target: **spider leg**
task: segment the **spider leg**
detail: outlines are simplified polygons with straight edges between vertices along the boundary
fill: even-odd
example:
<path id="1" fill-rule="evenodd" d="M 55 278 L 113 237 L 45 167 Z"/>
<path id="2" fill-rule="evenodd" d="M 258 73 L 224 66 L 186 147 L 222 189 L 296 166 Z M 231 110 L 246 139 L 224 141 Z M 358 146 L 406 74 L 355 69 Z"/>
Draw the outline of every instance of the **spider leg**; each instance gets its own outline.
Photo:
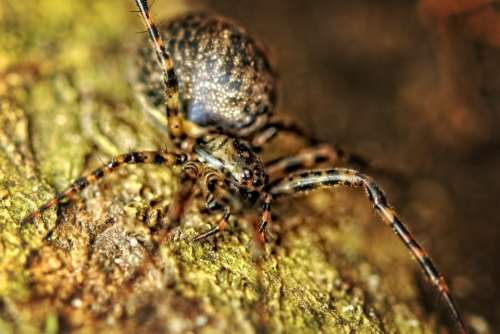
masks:
<path id="1" fill-rule="evenodd" d="M 346 162 L 348 159 L 346 153 L 327 144 L 322 144 L 317 146 L 304 149 L 300 151 L 297 155 L 284 157 L 273 160 L 266 163 L 266 171 L 271 181 L 270 182 L 275 184 L 287 175 L 298 170 L 308 169 L 312 168 L 321 163 L 337 164 L 339 162 Z"/>
<path id="2" fill-rule="evenodd" d="M 199 136 L 204 131 L 191 122 L 186 122 L 179 111 L 180 109 L 179 88 L 178 79 L 175 73 L 173 61 L 167 52 L 165 47 L 165 43 L 161 36 L 160 32 L 156 25 L 150 12 L 147 0 L 134 0 L 142 17 L 163 73 L 166 100 L 165 104 L 167 120 L 167 126 L 169 134 L 176 140 L 178 145 L 188 134 L 193 137 Z"/>
<path id="3" fill-rule="evenodd" d="M 284 118 L 269 121 L 258 133 L 254 135 L 251 141 L 253 149 L 257 150 L 261 150 L 264 145 L 274 138 L 280 131 L 284 131 L 292 133 L 305 140 L 310 145 L 318 145 L 318 149 L 324 152 L 327 150 L 326 145 L 320 145 L 317 139 L 307 133 L 291 119 Z M 335 162 L 340 158 L 346 162 L 352 162 L 360 167 L 364 167 L 368 166 L 368 162 L 360 156 L 354 154 L 350 154 L 337 147 L 330 147 L 330 156 L 336 155 L 335 160 L 331 162 Z"/>
<path id="4" fill-rule="evenodd" d="M 32 212 L 21 221 L 21 226 L 24 226 L 33 221 L 49 209 L 58 205 L 65 200 L 70 200 L 72 196 L 76 195 L 92 184 L 96 182 L 105 176 L 115 171 L 120 167 L 129 164 L 151 164 L 171 166 L 182 165 L 189 160 L 189 156 L 185 154 L 176 154 L 163 151 L 142 151 L 140 152 L 132 152 L 120 155 L 112 159 L 106 164 L 83 176 L 77 179 L 64 190 L 56 195 L 53 199 L 40 206 L 37 210 Z M 46 230 L 49 227 L 45 226 Z"/>
<path id="5" fill-rule="evenodd" d="M 298 137 L 306 139 L 309 144 L 316 144 L 318 141 L 307 133 L 292 120 L 284 118 L 282 119 L 270 120 L 257 134 L 253 135 L 251 142 L 253 148 L 259 150 L 267 143 L 274 138 L 280 131 L 284 131 L 289 132 L 298 136 Z"/>
<path id="6" fill-rule="evenodd" d="M 183 170 L 179 177 L 180 179 L 180 190 L 176 193 L 172 202 L 168 210 L 167 215 L 169 224 L 168 229 L 171 229 L 177 226 L 184 212 L 186 206 L 192 196 L 195 183 L 195 181 L 201 173 L 203 169 L 202 165 L 199 162 L 189 161 L 183 166 Z"/>
<path id="7" fill-rule="evenodd" d="M 252 255 L 256 268 L 256 287 L 258 298 L 255 307 L 259 310 L 256 321 L 257 321 L 257 331 L 260 333 L 265 333 L 269 332 L 268 302 L 266 293 L 265 276 L 264 264 L 265 260 L 265 242 L 266 244 L 265 233 L 267 228 L 271 223 L 271 205 L 273 198 L 269 193 L 264 193 L 262 196 L 262 212 L 260 222 L 258 225 L 253 225 L 254 229 L 253 238 L 254 245 L 256 246 Z"/>
<path id="8" fill-rule="evenodd" d="M 345 163 L 352 163 L 360 167 L 365 168 L 369 166 L 369 164 L 366 160 L 359 156 L 354 154 L 349 154 L 340 148 L 326 144 L 319 144 L 319 145 L 303 149 L 297 155 L 283 157 L 270 161 L 266 163 L 266 170 L 270 178 L 271 182 L 275 183 L 291 173 L 300 170 L 312 168 L 322 163 L 337 164 L 340 162 Z"/>
<path id="9" fill-rule="evenodd" d="M 263 197 L 262 212 L 261 219 L 258 227 L 258 231 L 257 231 L 260 238 L 264 241 L 265 232 L 267 228 L 268 225 L 272 222 L 271 213 L 270 213 L 272 201 L 273 200 L 272 196 L 268 193 L 266 193 Z"/>
<path id="10" fill-rule="evenodd" d="M 206 208 L 210 211 L 217 211 L 222 210 L 223 214 L 217 225 L 202 233 L 196 236 L 192 241 L 199 241 L 223 231 L 229 223 L 228 221 L 230 216 L 230 209 L 228 197 L 222 191 L 222 187 L 223 183 L 220 176 L 215 171 L 210 171 L 205 174 L 204 181 L 205 203 Z"/>
<path id="11" fill-rule="evenodd" d="M 194 238 L 193 237 L 193 241 L 200 241 L 218 233 L 224 231 L 224 230 L 227 226 L 230 223 L 228 222 L 230 215 L 230 210 L 228 206 L 225 206 L 223 210 L 223 215 L 219 221 L 218 221 L 217 225 L 198 235 Z"/>
<path id="12" fill-rule="evenodd" d="M 462 333 L 468 333 L 465 324 L 451 295 L 447 284 L 444 277 L 439 272 L 425 251 L 419 244 L 401 221 L 394 210 L 389 205 L 383 192 L 373 179 L 355 170 L 344 168 L 334 168 L 325 170 L 314 170 L 297 173 L 292 175 L 275 186 L 271 187 L 270 192 L 274 197 L 280 197 L 322 188 L 329 188 L 337 186 L 358 187 L 363 188 L 374 206 L 375 210 L 401 240 L 416 259 L 433 286 L 437 289 L 445 301 L 460 329 Z"/>

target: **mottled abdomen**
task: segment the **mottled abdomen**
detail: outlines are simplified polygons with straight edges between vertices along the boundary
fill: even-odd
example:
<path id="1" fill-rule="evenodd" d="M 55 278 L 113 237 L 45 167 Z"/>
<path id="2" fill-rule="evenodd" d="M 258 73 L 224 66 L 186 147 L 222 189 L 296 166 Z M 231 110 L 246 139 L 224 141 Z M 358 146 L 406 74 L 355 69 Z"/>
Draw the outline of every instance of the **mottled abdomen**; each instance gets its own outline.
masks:
<path id="1" fill-rule="evenodd" d="M 255 42 L 243 29 L 224 19 L 206 14 L 198 13 L 178 18 L 158 25 L 167 47 L 167 51 L 173 59 L 175 71 L 179 83 L 181 110 L 185 118 L 203 127 L 214 127 L 225 133 L 240 136 L 246 136 L 261 128 L 266 122 L 274 107 L 276 96 L 275 78 L 265 55 Z M 158 119 L 164 111 L 164 85 L 162 79 L 162 74 L 152 47 L 144 37 L 144 45 L 140 47 L 138 70 L 136 74 L 138 93 L 147 110 Z"/>

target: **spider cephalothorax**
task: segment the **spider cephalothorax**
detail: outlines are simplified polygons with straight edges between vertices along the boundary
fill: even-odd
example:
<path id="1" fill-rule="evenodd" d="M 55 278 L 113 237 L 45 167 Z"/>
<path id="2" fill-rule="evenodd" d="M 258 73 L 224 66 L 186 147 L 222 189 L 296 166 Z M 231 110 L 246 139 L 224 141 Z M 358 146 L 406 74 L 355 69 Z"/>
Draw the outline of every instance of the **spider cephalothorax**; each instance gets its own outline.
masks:
<path id="1" fill-rule="evenodd" d="M 152 20 L 146 0 L 135 0 L 148 31 L 153 48 L 141 50 L 142 64 L 138 86 L 144 100 L 154 112 L 163 107 L 169 133 L 177 148 L 173 151 L 160 150 L 127 153 L 114 158 L 108 163 L 75 181 L 65 190 L 24 219 L 23 223 L 31 222 L 47 211 L 123 165 L 145 163 L 181 168 L 181 189 L 169 210 L 168 216 L 173 224 L 180 219 L 183 205 L 200 178 L 206 209 L 223 212 L 219 224 L 194 238 L 200 240 L 222 231 L 228 223 L 231 210 L 230 197 L 238 197 L 254 203 L 262 201 L 261 221 L 255 232 L 258 241 L 263 242 L 266 228 L 271 222 L 271 204 L 274 199 L 319 189 L 344 186 L 364 189 L 379 216 L 388 225 L 407 247 L 416 259 L 431 283 L 443 297 L 462 333 L 468 332 L 452 298 L 445 280 L 424 250 L 401 221 L 394 209 L 389 205 L 383 192 L 372 178 L 356 170 L 344 168 L 312 169 L 320 163 L 335 164 L 349 156 L 325 144 L 305 149 L 294 156 L 263 163 L 256 152 L 281 129 L 301 133 L 293 123 L 270 120 L 275 101 L 275 80 L 265 56 L 257 44 L 243 29 L 218 17 L 202 14 L 194 14 L 179 18 L 157 28 Z"/>
<path id="2" fill-rule="evenodd" d="M 250 192 L 261 191 L 268 179 L 264 166 L 261 160 L 246 141 L 224 135 L 207 135 L 197 140 L 194 150 L 197 154 L 200 161 L 221 172 L 228 179 L 230 184 L 237 189 L 243 188 Z"/>

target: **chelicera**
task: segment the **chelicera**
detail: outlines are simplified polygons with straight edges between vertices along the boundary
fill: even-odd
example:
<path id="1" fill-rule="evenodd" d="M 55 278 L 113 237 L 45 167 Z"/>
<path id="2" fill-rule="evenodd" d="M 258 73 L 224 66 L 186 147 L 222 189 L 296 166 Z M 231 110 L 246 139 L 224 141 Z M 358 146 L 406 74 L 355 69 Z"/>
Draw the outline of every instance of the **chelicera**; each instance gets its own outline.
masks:
<path id="1" fill-rule="evenodd" d="M 416 259 L 432 285 L 436 288 L 446 303 L 462 333 L 467 333 L 465 324 L 454 302 L 444 278 L 389 204 L 382 190 L 372 178 L 356 170 L 345 168 L 313 169 L 319 163 L 335 164 L 349 158 L 343 152 L 326 145 L 316 145 L 299 152 L 296 156 L 286 157 L 264 164 L 258 154 L 262 146 L 282 130 L 304 134 L 292 123 L 273 119 L 272 114 L 276 101 L 276 89 L 275 76 L 261 47 L 240 27 L 222 18 L 200 13 L 184 16 L 157 27 L 152 18 L 146 0 L 134 0 L 147 28 L 152 47 L 141 48 L 137 88 L 144 104 L 157 120 L 162 118 L 157 111 L 163 109 L 170 138 L 175 147 L 171 150 L 130 152 L 113 158 L 110 162 L 77 179 L 66 189 L 22 220 L 23 225 L 32 222 L 47 210 L 76 195 L 93 183 L 127 164 L 153 164 L 181 168 L 180 178 L 182 187 L 168 212 L 170 228 L 179 221 L 185 201 L 190 195 L 197 180 L 201 179 L 206 209 L 222 212 L 222 217 L 214 227 L 198 235 L 194 240 L 202 240 L 223 230 L 227 226 L 231 211 L 231 200 L 236 197 L 250 204 L 261 204 L 261 220 L 256 230 L 257 242 L 263 243 L 267 226 L 271 223 L 271 203 L 279 198 L 324 188 L 340 186 L 363 188 L 380 217 L 402 241 Z"/>

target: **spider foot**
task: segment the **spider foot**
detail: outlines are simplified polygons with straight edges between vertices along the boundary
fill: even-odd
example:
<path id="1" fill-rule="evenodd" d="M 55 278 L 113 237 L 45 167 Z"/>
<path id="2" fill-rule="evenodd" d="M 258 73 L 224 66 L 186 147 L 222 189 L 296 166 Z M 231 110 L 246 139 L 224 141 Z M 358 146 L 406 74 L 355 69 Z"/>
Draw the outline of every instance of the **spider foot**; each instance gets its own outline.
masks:
<path id="1" fill-rule="evenodd" d="M 219 222 L 216 226 L 198 235 L 194 238 L 193 237 L 193 241 L 200 241 L 225 230 L 228 224 L 229 213 L 228 215 L 228 213 L 224 215 L 224 216 Z"/>
<path id="2" fill-rule="evenodd" d="M 221 228 L 220 230 L 219 226 L 216 226 L 200 234 L 198 234 L 194 239 L 193 237 L 193 241 L 200 241 L 206 239 L 211 236 L 216 234 L 220 232 Z"/>

